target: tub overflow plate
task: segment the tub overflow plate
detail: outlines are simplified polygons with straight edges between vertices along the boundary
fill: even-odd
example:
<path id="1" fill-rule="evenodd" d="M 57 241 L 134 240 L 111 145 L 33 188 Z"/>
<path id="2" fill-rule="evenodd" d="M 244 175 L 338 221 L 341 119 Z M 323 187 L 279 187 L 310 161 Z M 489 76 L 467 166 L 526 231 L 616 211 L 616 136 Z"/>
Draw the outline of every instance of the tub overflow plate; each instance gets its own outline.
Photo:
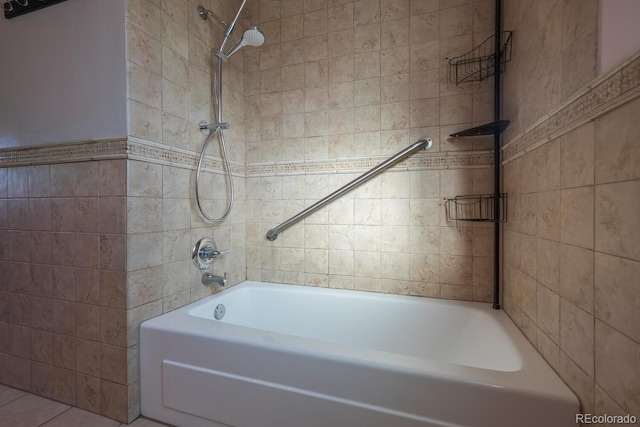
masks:
<path id="1" fill-rule="evenodd" d="M 224 304 L 220 304 L 218 305 L 217 305 L 214 311 L 214 315 L 215 319 L 220 320 L 225 316 L 226 310 Z"/>

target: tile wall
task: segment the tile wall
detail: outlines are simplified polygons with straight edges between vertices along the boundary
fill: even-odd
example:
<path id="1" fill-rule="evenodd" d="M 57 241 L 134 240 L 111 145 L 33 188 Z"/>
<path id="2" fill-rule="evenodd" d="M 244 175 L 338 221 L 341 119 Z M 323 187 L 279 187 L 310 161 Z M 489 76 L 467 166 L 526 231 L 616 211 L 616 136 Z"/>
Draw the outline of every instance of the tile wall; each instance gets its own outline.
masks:
<path id="1" fill-rule="evenodd" d="M 233 126 L 226 134 L 232 164 L 236 203 L 231 215 L 216 227 L 205 222 L 197 212 L 193 197 L 194 169 L 204 137 L 196 127 L 200 120 L 211 121 L 212 112 L 210 51 L 222 34 L 215 24 L 200 20 L 196 8 L 199 3 L 229 18 L 235 11 L 225 8 L 226 3 L 235 8 L 235 2 L 130 0 L 127 4 L 128 139 L 117 142 L 101 141 L 28 149 L 14 157 L 34 166 L 0 168 L 0 382 L 21 388 L 125 422 L 135 419 L 139 413 L 139 325 L 142 321 L 206 296 L 214 291 L 201 285 L 200 274 L 190 262 L 191 248 L 200 237 L 213 237 L 220 248 L 232 251 L 214 263 L 214 274 L 227 273 L 230 285 L 246 279 L 246 264 L 244 202 L 244 110 L 241 54 L 224 66 L 225 117 Z M 211 141 L 201 181 L 202 203 L 212 217 L 222 213 L 228 196 L 217 141 Z M 119 160 L 87 161 L 103 157 L 114 157 Z"/>
<path id="2" fill-rule="evenodd" d="M 99 161 L 3 168 L 0 172 L 0 294 L 0 382 L 29 391 L 117 419 L 126 419 L 127 364 L 125 251 L 126 237 L 126 164 L 124 160 Z"/>
<path id="3" fill-rule="evenodd" d="M 505 138 L 504 189 L 510 197 L 510 220 L 504 226 L 504 309 L 543 356 L 580 399 L 583 413 L 640 416 L 640 338 L 638 334 L 640 291 L 638 276 L 640 272 L 640 198 L 640 153 L 638 146 L 640 127 L 634 118 L 640 114 L 640 100 L 637 96 L 640 79 L 638 54 L 630 63 L 594 81 L 596 41 L 597 2 L 554 1 L 550 2 L 506 2 L 506 26 L 515 30 L 519 41 L 514 47 L 514 62 L 505 75 L 505 85 L 514 97 L 505 103 L 505 117 L 515 119 L 513 138 Z M 529 33 L 543 34 L 544 46 L 526 41 Z M 566 78 L 591 84 L 586 88 L 567 83 Z M 544 58 L 539 67 L 528 62 L 532 58 Z M 538 79 L 541 68 L 548 71 L 544 79 Z M 538 90 L 525 89 L 527 85 L 541 85 Z M 556 59 L 555 65 L 543 61 Z"/>
<path id="4" fill-rule="evenodd" d="M 244 111 L 241 55 L 224 65 L 224 120 L 231 122 L 231 128 L 225 135 L 234 173 L 235 205 L 230 216 L 219 225 L 213 226 L 205 221 L 197 211 L 193 188 L 195 177 L 194 165 L 206 137 L 197 128 L 201 119 L 211 123 L 213 114 L 211 49 L 218 44 L 224 31 L 213 22 L 201 20 L 197 12 L 197 5 L 212 9 L 229 22 L 236 8 L 234 1 L 164 1 L 130 0 L 127 9 L 129 139 L 145 144 L 161 154 L 127 161 L 127 241 L 126 346 L 128 350 L 129 421 L 139 413 L 139 323 L 208 295 L 214 290 L 201 285 L 201 273 L 191 263 L 191 247 L 202 237 L 213 237 L 220 250 L 232 250 L 215 262 L 212 272 L 219 275 L 227 273 L 230 285 L 246 280 L 244 205 Z M 228 197 L 226 179 L 222 172 L 217 138 L 212 138 L 207 151 L 213 161 L 202 175 L 200 189 L 203 205 L 210 216 L 219 217 L 224 210 Z"/>
<path id="5" fill-rule="evenodd" d="M 490 145 L 483 139 L 455 141 L 445 137 L 453 131 L 491 120 L 491 82 L 458 86 L 449 83 L 445 58 L 464 53 L 491 33 L 493 1 L 342 0 L 273 2 L 249 0 L 246 20 L 260 25 L 268 41 L 259 49 L 247 48 L 225 65 L 225 115 L 233 125 L 227 136 L 235 176 L 236 206 L 231 217 L 217 227 L 208 226 L 196 212 L 192 196 L 193 166 L 203 139 L 195 124 L 211 118 L 210 50 L 221 36 L 216 24 L 203 21 L 193 12 L 198 3 L 232 16 L 234 2 L 133 0 L 127 2 L 127 51 L 129 134 L 126 158 L 0 168 L 0 381 L 127 422 L 139 414 L 138 323 L 209 294 L 189 260 L 191 246 L 199 237 L 214 236 L 220 248 L 233 251 L 216 263 L 214 273 L 228 272 L 231 284 L 250 279 L 483 301 L 491 299 L 491 228 L 447 222 L 442 198 L 491 191 Z M 587 122 L 545 145 L 506 158 L 504 187 L 512 199 L 509 222 L 505 226 L 504 307 L 525 334 L 579 396 L 585 411 L 639 414 L 637 314 L 632 308 L 639 298 L 634 281 L 640 266 L 636 233 L 639 205 L 631 195 L 640 193 L 634 138 L 639 132 L 627 118 L 639 112 L 637 100 Z M 528 135 L 525 130 L 595 77 L 595 52 L 581 45 L 593 39 L 594 2 L 550 1 L 541 6 L 507 2 L 505 27 L 516 31 L 513 61 L 506 76 L 505 117 L 513 120 L 504 142 Z M 424 134 L 434 138 L 434 148 L 374 180 L 270 242 L 263 237 L 267 230 L 405 146 Z M 206 207 L 221 213 L 226 197 L 216 144 L 212 144 L 203 190 Z M 527 34 L 540 34 L 544 50 L 537 46 Z"/>
<path id="6" fill-rule="evenodd" d="M 490 35 L 493 27 L 493 1 L 334 0 L 320 1 L 250 2 L 248 22 L 258 23 L 267 37 L 263 48 L 244 51 L 247 179 L 247 274 L 249 279 L 447 298 L 485 301 L 491 298 L 492 257 L 490 228 L 445 221 L 443 198 L 463 194 L 492 192 L 491 160 L 459 166 L 455 155 L 488 152 L 490 140 L 452 140 L 446 135 L 492 119 L 492 81 L 456 86 L 450 82 L 446 58 L 463 54 Z M 286 231 L 274 242 L 266 241 L 265 232 L 367 170 L 359 161 L 367 160 L 371 167 L 426 135 L 432 137 L 435 145 L 428 153 L 415 154 L 414 159 L 438 159 L 429 166 L 403 165 L 385 173 Z"/>

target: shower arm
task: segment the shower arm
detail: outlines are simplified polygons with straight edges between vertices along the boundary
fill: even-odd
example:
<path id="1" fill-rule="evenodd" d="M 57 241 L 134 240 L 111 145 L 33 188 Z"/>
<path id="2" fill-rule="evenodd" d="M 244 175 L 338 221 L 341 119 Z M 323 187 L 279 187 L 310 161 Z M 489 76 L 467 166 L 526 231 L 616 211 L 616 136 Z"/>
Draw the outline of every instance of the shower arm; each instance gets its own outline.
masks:
<path id="1" fill-rule="evenodd" d="M 267 232 L 266 236 L 269 241 L 273 241 L 277 239 L 278 234 L 288 228 L 335 200 L 381 173 L 405 158 L 420 150 L 427 150 L 431 148 L 432 144 L 432 139 L 428 137 L 421 137 L 418 141 L 392 156 L 373 168 L 358 177 L 334 192 Z"/>
<path id="2" fill-rule="evenodd" d="M 205 20 L 209 17 L 213 19 L 216 22 L 225 28 L 225 30 L 228 29 L 228 25 L 225 21 L 212 11 L 204 8 L 203 6 L 199 5 L 197 8 L 199 14 L 202 19 Z"/>

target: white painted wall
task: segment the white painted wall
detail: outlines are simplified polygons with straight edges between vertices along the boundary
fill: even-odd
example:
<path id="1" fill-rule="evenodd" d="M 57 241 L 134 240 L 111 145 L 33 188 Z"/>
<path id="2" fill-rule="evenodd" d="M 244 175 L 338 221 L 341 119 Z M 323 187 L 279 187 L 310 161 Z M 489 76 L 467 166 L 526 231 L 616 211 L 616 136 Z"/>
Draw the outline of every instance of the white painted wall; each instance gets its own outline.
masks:
<path id="1" fill-rule="evenodd" d="M 127 133 L 126 114 L 126 67 L 125 0 L 70 0 L 9 20 L 0 16 L 0 148 L 81 140 L 125 137 Z"/>
<path id="2" fill-rule="evenodd" d="M 626 57 L 634 53 L 640 49 L 640 1 L 636 0 L 600 0 L 600 22 L 599 26 L 598 67 L 599 75 L 609 70 Z"/>

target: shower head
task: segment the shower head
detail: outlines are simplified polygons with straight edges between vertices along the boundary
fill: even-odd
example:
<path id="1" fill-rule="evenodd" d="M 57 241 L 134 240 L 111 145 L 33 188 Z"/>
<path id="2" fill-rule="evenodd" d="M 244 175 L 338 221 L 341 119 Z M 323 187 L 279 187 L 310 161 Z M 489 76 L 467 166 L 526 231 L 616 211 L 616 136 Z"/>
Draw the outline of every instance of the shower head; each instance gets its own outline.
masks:
<path id="1" fill-rule="evenodd" d="M 202 6 L 200 4 L 197 8 L 199 15 L 203 20 L 207 20 L 209 18 L 213 19 L 216 22 L 225 28 L 225 29 L 228 28 L 228 24 L 221 18 L 212 11 L 208 9 L 206 9 Z"/>
<path id="2" fill-rule="evenodd" d="M 242 38 L 223 56 L 227 59 L 229 58 L 244 46 L 255 46 L 253 47 L 261 46 L 265 40 L 264 35 L 259 28 L 255 27 L 251 27 L 244 31 Z"/>

